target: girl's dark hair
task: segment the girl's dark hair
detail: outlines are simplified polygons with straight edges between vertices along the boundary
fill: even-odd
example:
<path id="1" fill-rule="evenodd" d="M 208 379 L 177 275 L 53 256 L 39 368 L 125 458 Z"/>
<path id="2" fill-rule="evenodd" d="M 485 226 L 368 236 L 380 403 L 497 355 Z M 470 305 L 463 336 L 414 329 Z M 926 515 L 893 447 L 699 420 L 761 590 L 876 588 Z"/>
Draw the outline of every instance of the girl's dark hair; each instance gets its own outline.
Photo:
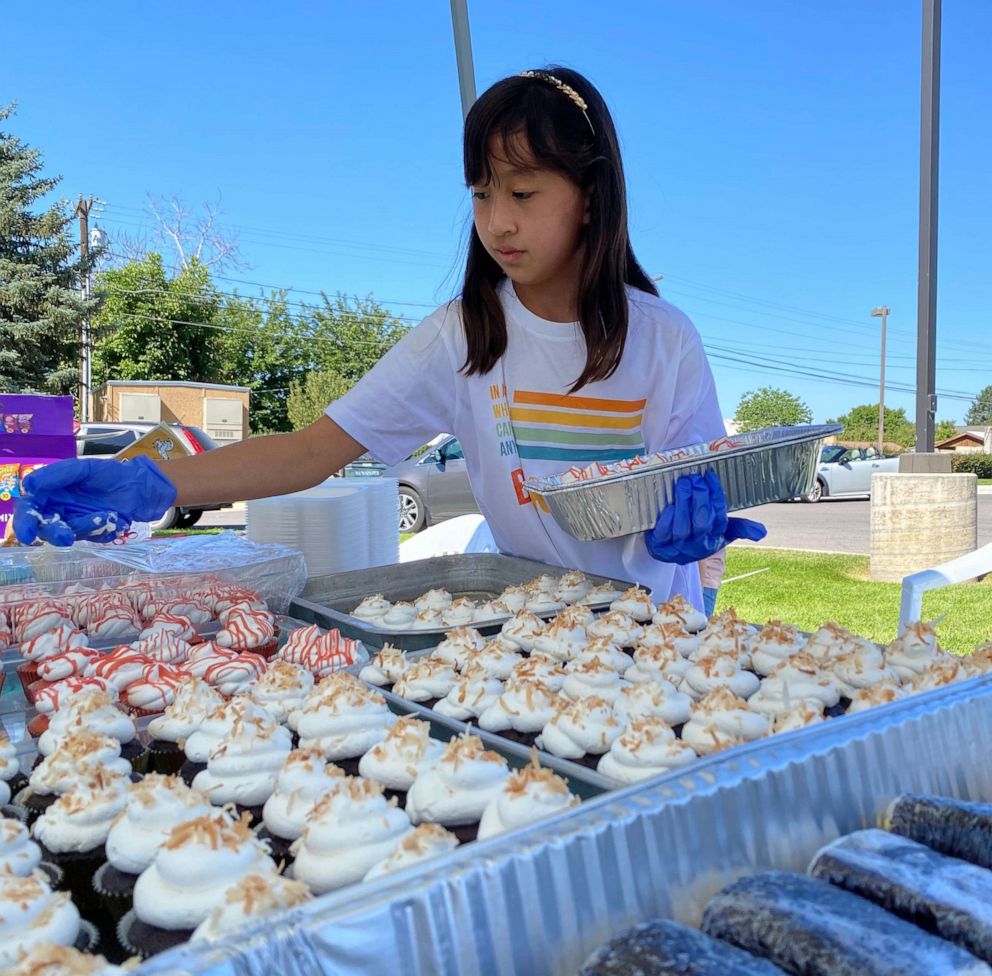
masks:
<path id="1" fill-rule="evenodd" d="M 510 76 L 493 85 L 472 105 L 464 127 L 464 173 L 467 186 L 484 185 L 492 178 L 490 151 L 494 140 L 514 165 L 548 167 L 564 174 L 589 195 L 589 221 L 584 227 L 585 250 L 581 269 L 578 308 L 586 346 L 586 365 L 568 392 L 611 376 L 620 363 L 628 331 L 628 309 L 625 284 L 657 296 L 657 290 L 634 256 L 628 233 L 625 180 L 616 130 L 604 100 L 594 86 L 579 73 L 553 64 L 535 73 L 553 76 L 575 91 L 587 103 L 585 112 L 564 92 L 541 77 Z M 468 350 L 463 370 L 468 375 L 489 373 L 507 349 L 507 329 L 497 290 L 503 271 L 485 249 L 473 225 L 471 229 L 461 301 Z M 512 158 L 528 153 L 530 158 Z"/>

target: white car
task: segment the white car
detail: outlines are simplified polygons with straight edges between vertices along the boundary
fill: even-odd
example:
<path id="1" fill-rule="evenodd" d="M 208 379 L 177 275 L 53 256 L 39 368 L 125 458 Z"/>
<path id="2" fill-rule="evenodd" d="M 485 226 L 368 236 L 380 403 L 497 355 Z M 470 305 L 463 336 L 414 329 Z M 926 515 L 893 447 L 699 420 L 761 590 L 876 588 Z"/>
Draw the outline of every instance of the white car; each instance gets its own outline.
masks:
<path id="1" fill-rule="evenodd" d="M 875 448 L 845 448 L 839 444 L 823 447 L 815 481 L 809 494 L 802 498 L 807 502 L 817 502 L 826 497 L 870 496 L 872 475 L 881 472 L 897 472 L 899 468 L 899 457 L 882 457 Z"/>

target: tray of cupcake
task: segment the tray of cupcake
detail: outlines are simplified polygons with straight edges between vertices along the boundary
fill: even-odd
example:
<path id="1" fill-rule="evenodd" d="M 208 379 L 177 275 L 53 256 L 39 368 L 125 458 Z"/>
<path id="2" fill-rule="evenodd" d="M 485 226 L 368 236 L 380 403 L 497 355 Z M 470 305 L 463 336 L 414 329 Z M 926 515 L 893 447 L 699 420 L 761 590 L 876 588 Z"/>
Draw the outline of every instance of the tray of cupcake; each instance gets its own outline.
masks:
<path id="1" fill-rule="evenodd" d="M 524 611 L 505 622 L 499 635 L 488 638 L 472 628 L 453 629 L 434 650 L 408 651 L 390 645 L 380 650 L 360 673 L 361 679 L 444 720 L 467 724 L 526 748 L 536 747 L 550 766 L 563 761 L 595 772 L 597 784 L 625 785 L 684 769 L 704 757 L 982 676 L 992 669 L 992 645 L 964 658 L 940 650 L 933 625 L 918 623 L 884 647 L 829 622 L 812 634 L 777 621 L 754 627 L 728 611 L 708 621 L 680 598 L 656 608 L 642 591 L 639 601 L 630 592 L 601 617 L 580 608 L 568 608 L 546 623 Z"/>
<path id="2" fill-rule="evenodd" d="M 32 871 L 44 863 L 70 914 L 96 926 L 101 951 L 114 961 L 133 954 L 146 957 L 187 942 L 219 938 L 269 912 L 286 911 L 321 894 L 389 874 L 538 820 L 564 814 L 600 790 L 540 765 L 531 753 L 413 714 L 403 702 L 390 701 L 343 669 L 292 695 L 271 688 L 225 698 L 200 678 L 187 674 L 175 699 L 160 717 L 133 719 L 104 691 L 88 688 L 63 704 L 43 734 L 15 759 L 22 788 L 0 824 L 0 858 L 8 848 Z M 58 928 L 53 940 L 67 946 L 76 940 L 79 927 Z M 9 749 L 0 741 L 0 761 L 5 774 Z"/>
<path id="3" fill-rule="evenodd" d="M 522 610 L 546 619 L 568 606 L 579 605 L 598 611 L 604 610 L 634 584 L 514 557 L 485 553 L 467 553 L 312 578 L 301 596 L 292 601 L 291 613 L 332 626 L 372 647 L 399 641 L 410 651 L 434 646 L 452 627 L 471 626 L 488 635 L 498 632 L 505 621 Z"/>

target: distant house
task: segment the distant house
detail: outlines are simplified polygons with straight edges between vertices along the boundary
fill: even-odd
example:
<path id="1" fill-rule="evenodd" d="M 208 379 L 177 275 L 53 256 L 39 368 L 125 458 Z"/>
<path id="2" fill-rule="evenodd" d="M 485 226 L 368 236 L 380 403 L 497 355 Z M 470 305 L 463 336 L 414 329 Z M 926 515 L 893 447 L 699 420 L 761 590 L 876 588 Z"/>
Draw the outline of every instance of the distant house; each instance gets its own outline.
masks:
<path id="1" fill-rule="evenodd" d="M 992 426 L 973 426 L 971 427 L 959 427 L 954 435 L 934 445 L 937 451 L 959 453 L 992 453 Z"/>

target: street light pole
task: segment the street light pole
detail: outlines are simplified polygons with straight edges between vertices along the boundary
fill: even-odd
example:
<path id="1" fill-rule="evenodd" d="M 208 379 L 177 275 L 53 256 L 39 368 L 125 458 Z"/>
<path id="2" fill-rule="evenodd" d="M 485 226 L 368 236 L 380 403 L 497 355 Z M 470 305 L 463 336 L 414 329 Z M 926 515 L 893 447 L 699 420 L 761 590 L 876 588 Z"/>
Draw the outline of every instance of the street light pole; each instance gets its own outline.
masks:
<path id="1" fill-rule="evenodd" d="M 881 355 L 879 401 L 878 450 L 880 456 L 884 455 L 884 431 L 885 377 L 886 329 L 887 317 L 891 310 L 886 306 L 872 308 L 871 317 L 881 317 Z"/>
<path id="2" fill-rule="evenodd" d="M 469 110 L 476 99 L 476 90 L 467 0 L 450 0 L 451 16 L 463 119 L 468 115 Z"/>
<path id="3" fill-rule="evenodd" d="M 84 423 L 90 420 L 90 401 L 92 370 L 91 365 L 91 336 L 88 316 L 84 315 L 81 325 L 80 405 L 80 421 Z M 86 200 L 80 195 L 75 214 L 80 220 L 80 251 L 83 273 L 81 285 L 83 301 L 88 301 L 90 294 L 89 243 L 89 232 L 88 221 L 90 212 L 95 202 L 92 198 Z"/>

